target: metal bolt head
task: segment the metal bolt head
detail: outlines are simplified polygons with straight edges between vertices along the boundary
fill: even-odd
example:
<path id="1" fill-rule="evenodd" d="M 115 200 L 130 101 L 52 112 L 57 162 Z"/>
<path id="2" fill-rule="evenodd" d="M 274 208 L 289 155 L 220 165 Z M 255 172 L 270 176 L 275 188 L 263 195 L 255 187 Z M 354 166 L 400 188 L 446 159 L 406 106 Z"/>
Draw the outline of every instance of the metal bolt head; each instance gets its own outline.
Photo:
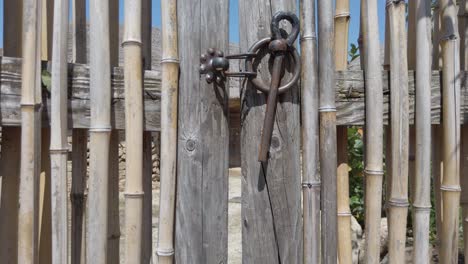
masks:
<path id="1" fill-rule="evenodd" d="M 199 68 L 199 72 L 202 74 L 206 72 L 206 65 L 205 64 L 201 64 Z"/>
<path id="2" fill-rule="evenodd" d="M 214 80 L 214 75 L 211 71 L 210 73 L 207 73 L 206 76 L 206 80 L 208 83 L 212 83 Z"/>
<path id="3" fill-rule="evenodd" d="M 224 53 L 221 51 L 217 51 L 216 56 L 220 57 L 224 57 Z"/>
<path id="4" fill-rule="evenodd" d="M 202 54 L 200 57 L 200 61 L 201 63 L 205 63 L 207 59 L 207 55 L 206 54 Z"/>
<path id="5" fill-rule="evenodd" d="M 211 48 L 210 47 L 207 51 L 209 55 L 213 56 L 215 53 L 215 49 Z"/>

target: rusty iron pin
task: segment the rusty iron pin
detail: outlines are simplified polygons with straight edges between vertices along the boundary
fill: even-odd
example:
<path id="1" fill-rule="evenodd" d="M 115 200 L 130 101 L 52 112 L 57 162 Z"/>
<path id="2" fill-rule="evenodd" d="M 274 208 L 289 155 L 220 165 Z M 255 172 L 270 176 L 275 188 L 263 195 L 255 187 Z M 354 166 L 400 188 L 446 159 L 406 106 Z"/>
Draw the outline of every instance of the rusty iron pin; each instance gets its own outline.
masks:
<path id="1" fill-rule="evenodd" d="M 293 44 L 299 32 L 299 20 L 293 13 L 287 12 L 278 12 L 272 17 L 271 29 L 273 36 L 268 48 L 274 57 L 270 88 L 267 94 L 267 103 L 263 129 L 261 138 L 260 149 L 258 159 L 261 162 L 266 162 L 268 159 L 268 155 L 273 131 L 276 112 L 279 87 L 281 82 L 281 73 L 285 55 L 288 50 Z M 278 23 L 282 20 L 288 20 L 292 26 L 292 30 L 286 39 L 282 38 Z"/>

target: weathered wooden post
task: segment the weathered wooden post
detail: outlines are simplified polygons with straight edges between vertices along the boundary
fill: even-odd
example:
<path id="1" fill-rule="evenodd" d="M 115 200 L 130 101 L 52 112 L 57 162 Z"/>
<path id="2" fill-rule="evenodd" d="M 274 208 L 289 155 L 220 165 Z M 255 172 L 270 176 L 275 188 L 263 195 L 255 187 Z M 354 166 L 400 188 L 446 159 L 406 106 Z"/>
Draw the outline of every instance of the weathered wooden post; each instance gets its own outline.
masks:
<path id="1" fill-rule="evenodd" d="M 460 154 L 459 150 L 460 144 L 460 81 L 459 44 L 458 25 L 456 13 L 456 4 L 454 0 L 441 0 L 441 17 L 443 37 L 441 39 L 443 67 L 442 84 L 443 88 L 442 95 L 443 157 L 443 178 L 441 187 L 442 199 L 442 215 L 443 219 L 440 240 L 440 261 L 443 263 L 455 263 L 458 258 L 458 226 L 460 194 Z"/>
<path id="2" fill-rule="evenodd" d="M 300 92 L 297 85 L 278 97 L 276 116 L 268 161 L 262 163 L 258 162 L 259 145 L 265 113 L 265 96 L 257 91 L 251 83 L 246 81 L 241 86 L 241 118 L 242 122 L 241 135 L 242 191 L 242 247 L 243 263 L 298 263 L 302 261 L 302 230 L 301 203 L 300 196 L 301 192 L 300 163 L 300 130 L 299 121 L 300 115 L 299 96 Z M 292 0 L 282 1 L 278 0 L 270 1 L 266 0 L 256 1 L 241 0 L 239 4 L 240 28 L 240 43 L 241 51 L 247 51 L 251 45 L 263 38 L 271 36 L 270 25 L 273 14 L 279 11 L 289 11 L 295 13 L 296 9 L 296 1 Z M 270 75 L 266 57 L 258 66 L 259 72 L 263 79 L 270 80 Z M 284 83 L 291 77 L 290 73 L 293 69 L 286 67 L 287 72 L 283 78 Z M 288 23 L 284 22 L 283 27 L 289 32 L 291 28 Z M 334 213 L 336 215 L 336 207 Z"/>
<path id="3" fill-rule="evenodd" d="M 68 232 L 67 209 L 68 204 L 67 193 L 67 172 L 68 142 L 67 138 L 68 132 L 68 124 L 67 120 L 68 106 L 68 81 L 67 77 L 68 73 L 67 61 L 68 45 L 69 11 L 69 1 L 59 1 L 55 4 L 54 17 L 53 43 L 54 48 L 52 52 L 52 76 L 51 99 L 51 139 L 50 143 L 51 177 L 52 231 L 52 263 L 68 263 Z"/>
<path id="4" fill-rule="evenodd" d="M 365 260 L 367 264 L 379 263 L 380 259 L 380 227 L 381 205 L 382 193 L 383 163 L 383 112 L 382 105 L 383 101 L 382 88 L 382 69 L 380 59 L 380 51 L 377 9 L 377 0 L 365 0 L 362 2 L 363 20 L 364 60 L 366 91 L 366 119 L 365 142 L 366 151 L 365 160 L 365 165 L 366 195 L 365 199 L 366 213 L 365 219 L 366 223 L 365 230 L 366 237 L 365 250 Z"/>
<path id="5" fill-rule="evenodd" d="M 160 171 L 161 187 L 160 195 L 159 238 L 157 252 L 160 264 L 173 263 L 174 259 L 174 219 L 177 176 L 177 144 L 178 94 L 179 60 L 178 43 L 177 0 L 163 0 L 161 3 L 162 17 L 162 42 L 163 48 L 162 61 L 161 118 L 161 153 L 165 153 L 160 158 Z"/>
<path id="6" fill-rule="evenodd" d="M 89 178 L 88 234 L 87 241 L 87 263 L 106 264 L 107 259 L 108 221 L 108 185 L 109 165 L 107 161 L 109 160 L 109 147 L 111 132 L 111 117 L 110 113 L 111 99 L 111 66 L 109 32 L 109 2 L 100 0 L 90 0 L 90 82 L 91 104 L 91 112 Z"/>
<path id="7" fill-rule="evenodd" d="M 416 37 L 415 41 L 416 51 L 416 83 L 415 136 L 415 163 L 413 196 L 413 234 L 414 240 L 413 263 L 429 263 L 430 259 L 429 251 L 430 247 L 429 235 L 431 202 L 430 200 L 431 178 L 431 94 L 431 77 L 432 73 L 431 48 L 431 15 L 430 2 L 425 0 L 416 0 Z"/>
<path id="8" fill-rule="evenodd" d="M 315 1 L 302 0 L 300 3 L 301 17 L 301 50 L 302 58 L 301 63 L 302 73 L 301 77 L 302 119 L 302 171 L 303 209 L 303 238 L 304 264 L 320 263 L 320 191 L 319 156 L 319 144 L 318 91 L 318 65 L 317 42 L 315 6 Z"/>
<path id="9" fill-rule="evenodd" d="M 40 40 L 42 0 L 25 0 L 23 3 L 23 53 L 22 72 L 22 90 L 21 109 L 22 113 L 21 130 L 21 158 L 20 173 L 19 196 L 18 235 L 18 263 L 35 263 L 38 259 L 38 220 L 39 206 L 38 201 L 39 191 L 38 186 L 40 163 L 41 121 L 42 96 L 40 80 L 41 72 L 40 50 L 41 46 Z"/>
<path id="10" fill-rule="evenodd" d="M 199 74 L 200 55 L 211 47 L 224 51 L 228 51 L 228 0 L 178 0 L 177 5 L 178 20 L 180 67 L 180 89 L 179 98 L 177 170 L 177 196 L 175 238 L 175 257 L 176 263 L 214 263 L 227 262 L 227 221 L 228 199 L 228 145 L 229 141 L 228 116 L 228 97 L 229 91 L 226 85 L 207 84 Z"/>
<path id="11" fill-rule="evenodd" d="M 349 172 L 347 148 L 348 144 L 347 126 L 337 126 L 337 133 L 337 205 L 338 227 L 337 231 L 338 251 L 338 255 L 339 263 L 343 264 L 348 263 L 352 263 L 351 224 L 351 214 L 349 202 Z M 335 65 L 337 71 L 344 71 L 347 69 L 348 61 L 348 36 L 350 15 L 349 10 L 349 0 L 338 0 L 335 5 L 335 33 L 334 31 Z"/>
<path id="12" fill-rule="evenodd" d="M 408 66 L 406 48 L 406 36 L 405 3 L 401 1 L 397 2 L 393 1 L 387 1 L 387 9 L 389 37 L 390 87 L 391 85 L 390 100 L 390 107 L 391 159 L 390 165 L 391 169 L 390 193 L 388 202 L 389 222 L 389 263 L 405 263 L 406 228 L 406 222 L 408 211 L 408 157 L 409 129 L 408 104 L 409 106 L 408 93 Z"/>
<path id="13" fill-rule="evenodd" d="M 20 150 L 18 147 L 21 143 L 21 129 L 17 127 L 12 127 L 2 126 L 2 142 L 0 160 L 0 175 L 2 179 L 1 183 L 2 185 L 0 212 L 0 258 L 7 263 L 17 263 L 18 259 L 18 193 L 20 173 Z M 5 26 L 3 33 L 3 50 L 4 56 L 17 57 L 22 57 L 22 36 L 23 0 L 13 1 L 4 1 L 4 7 L 3 22 Z"/>

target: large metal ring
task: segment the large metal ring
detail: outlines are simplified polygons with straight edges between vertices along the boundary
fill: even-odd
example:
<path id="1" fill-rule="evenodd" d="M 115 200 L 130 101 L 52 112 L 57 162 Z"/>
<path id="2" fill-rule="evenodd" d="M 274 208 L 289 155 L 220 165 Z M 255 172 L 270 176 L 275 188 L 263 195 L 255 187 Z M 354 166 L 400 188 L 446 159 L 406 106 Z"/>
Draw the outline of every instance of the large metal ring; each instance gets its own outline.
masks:
<path id="1" fill-rule="evenodd" d="M 293 66 L 294 70 L 292 78 L 284 85 L 278 88 L 278 94 L 281 94 L 285 92 L 289 89 L 295 84 L 296 84 L 300 77 L 300 57 L 297 51 L 294 47 L 290 46 L 287 52 L 293 59 Z M 268 95 L 270 89 L 269 85 L 266 85 L 258 74 L 257 76 L 253 76 L 249 78 L 255 88 Z M 273 38 L 269 37 L 261 40 L 257 42 L 249 49 L 249 53 L 256 53 L 260 50 L 265 48 L 268 49 L 268 46 L 272 39 Z M 253 61 L 259 58 L 248 57 L 245 61 L 245 70 L 248 72 L 253 72 Z"/>

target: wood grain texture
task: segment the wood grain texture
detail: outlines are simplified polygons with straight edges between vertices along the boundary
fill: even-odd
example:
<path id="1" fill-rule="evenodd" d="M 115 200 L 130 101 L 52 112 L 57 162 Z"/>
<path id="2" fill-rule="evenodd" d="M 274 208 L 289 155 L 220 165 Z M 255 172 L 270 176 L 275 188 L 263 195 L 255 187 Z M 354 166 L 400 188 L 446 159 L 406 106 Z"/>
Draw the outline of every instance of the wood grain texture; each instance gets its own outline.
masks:
<path id="1" fill-rule="evenodd" d="M 269 161 L 263 164 L 258 161 L 259 146 L 265 110 L 265 96 L 257 91 L 247 82 L 243 82 L 241 88 L 241 148 L 242 182 L 242 251 L 243 263 L 302 263 L 301 189 L 299 148 L 300 144 L 300 129 L 299 86 L 294 87 L 279 97 L 273 134 Z M 240 22 L 240 42 L 242 51 L 248 50 L 250 46 L 260 39 L 271 35 L 270 30 L 271 16 L 278 11 L 291 11 L 295 13 L 296 8 L 295 1 L 271 1 L 265 0 L 253 1 L 243 0 L 239 2 Z M 269 79 L 268 58 L 264 57 L 258 69 L 263 78 Z M 289 23 L 284 22 L 280 23 L 286 30 L 290 30 Z M 282 80 L 287 81 L 289 73 Z"/>
<path id="2" fill-rule="evenodd" d="M 198 68 L 200 55 L 211 47 L 226 51 L 228 47 L 228 0 L 180 0 L 177 4 L 179 38 L 180 74 L 179 89 L 178 160 L 178 177 L 176 213 L 176 232 L 175 255 L 176 263 L 227 263 L 227 221 L 228 199 L 228 110 L 229 92 L 224 85 L 209 85 L 200 77 Z"/>

